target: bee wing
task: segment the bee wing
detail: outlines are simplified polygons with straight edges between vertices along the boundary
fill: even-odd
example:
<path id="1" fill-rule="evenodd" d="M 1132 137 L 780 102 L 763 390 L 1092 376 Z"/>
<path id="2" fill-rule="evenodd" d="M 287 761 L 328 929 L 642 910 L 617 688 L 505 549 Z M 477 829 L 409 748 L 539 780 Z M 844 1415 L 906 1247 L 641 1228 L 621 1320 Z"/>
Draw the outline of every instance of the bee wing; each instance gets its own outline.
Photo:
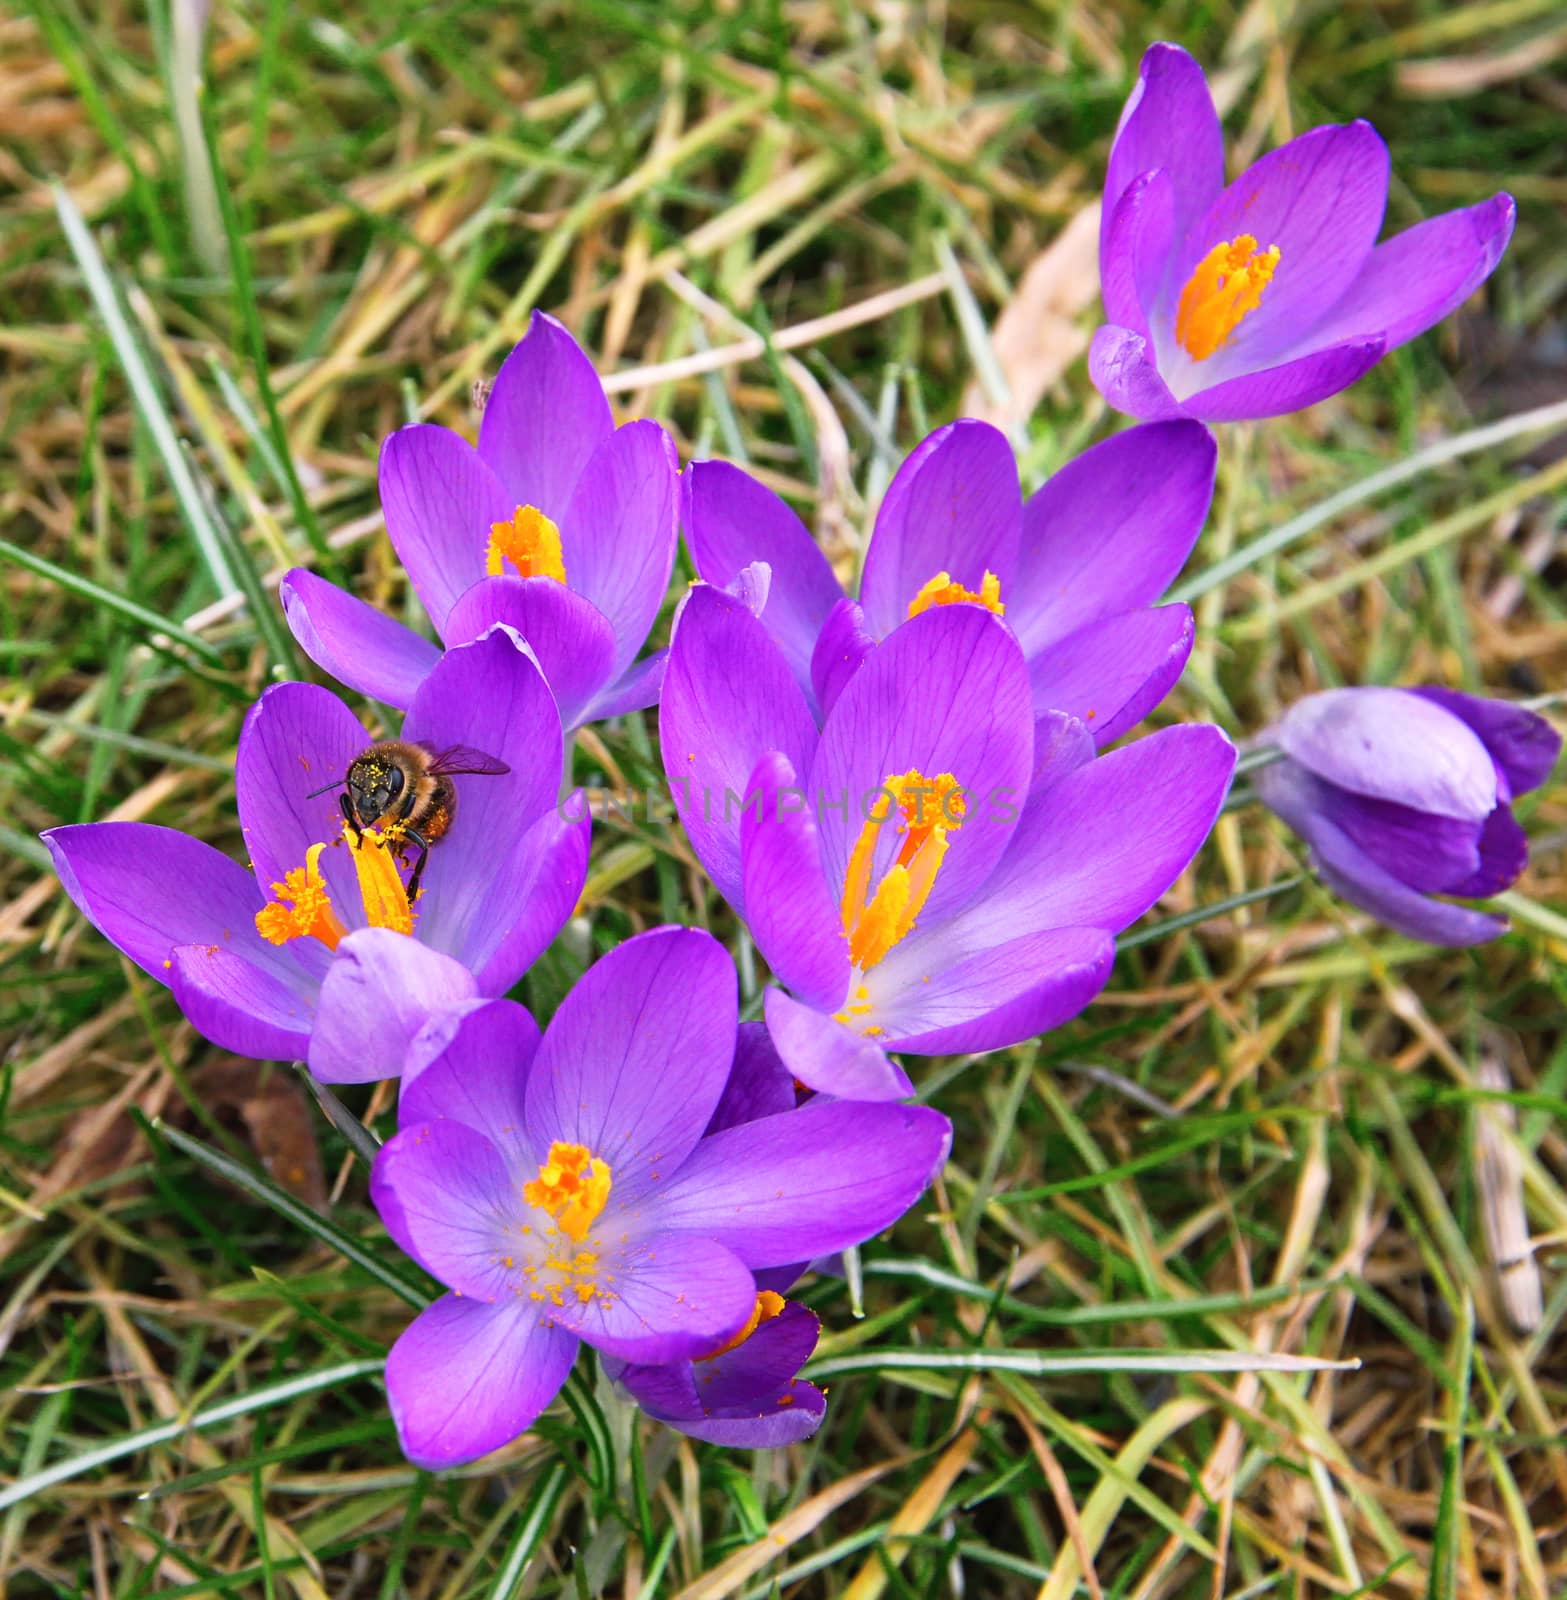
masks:
<path id="1" fill-rule="evenodd" d="M 456 745 L 434 753 L 429 769 L 430 776 L 466 774 L 487 775 L 502 775 L 511 772 L 509 764 L 472 747 L 464 745 Z"/>

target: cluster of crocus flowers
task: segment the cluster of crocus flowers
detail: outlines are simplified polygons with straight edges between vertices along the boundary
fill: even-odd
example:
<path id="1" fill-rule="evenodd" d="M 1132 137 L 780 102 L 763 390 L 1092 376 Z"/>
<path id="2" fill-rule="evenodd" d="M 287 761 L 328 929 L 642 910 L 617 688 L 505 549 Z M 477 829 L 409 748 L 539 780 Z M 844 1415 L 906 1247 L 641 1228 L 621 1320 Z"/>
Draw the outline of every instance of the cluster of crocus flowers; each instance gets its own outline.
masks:
<path id="1" fill-rule="evenodd" d="M 1223 135 L 1202 70 L 1186 51 L 1158 43 L 1146 53 L 1111 149 L 1101 214 L 1100 271 L 1107 325 L 1096 332 L 1090 354 L 1091 378 L 1112 406 L 1139 418 L 1194 417 L 1213 422 L 1275 416 L 1302 408 L 1350 385 L 1386 354 L 1447 316 L 1493 272 L 1511 236 L 1515 207 L 1507 194 L 1420 223 L 1378 244 L 1390 182 L 1388 149 L 1368 122 L 1315 128 L 1264 156 L 1226 186 Z"/>

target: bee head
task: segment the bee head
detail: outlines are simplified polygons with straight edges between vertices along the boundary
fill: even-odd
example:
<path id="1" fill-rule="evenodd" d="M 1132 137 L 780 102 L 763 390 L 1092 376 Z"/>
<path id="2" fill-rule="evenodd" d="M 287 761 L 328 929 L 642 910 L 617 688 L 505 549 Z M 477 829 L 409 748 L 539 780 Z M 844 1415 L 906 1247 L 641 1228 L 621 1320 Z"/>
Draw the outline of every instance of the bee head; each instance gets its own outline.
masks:
<path id="1" fill-rule="evenodd" d="M 405 777 L 400 767 L 378 755 L 368 755 L 355 760 L 348 769 L 345 782 L 355 814 L 362 825 L 369 826 L 377 822 L 402 793 L 405 786 Z"/>

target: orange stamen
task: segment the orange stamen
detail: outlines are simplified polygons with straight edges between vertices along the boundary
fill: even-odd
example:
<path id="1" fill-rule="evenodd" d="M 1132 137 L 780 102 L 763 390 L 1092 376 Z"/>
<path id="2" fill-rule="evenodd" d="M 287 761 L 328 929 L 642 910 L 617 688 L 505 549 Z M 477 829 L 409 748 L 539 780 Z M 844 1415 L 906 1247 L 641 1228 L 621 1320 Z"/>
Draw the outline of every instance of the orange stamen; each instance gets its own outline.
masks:
<path id="1" fill-rule="evenodd" d="M 962 603 L 978 604 L 998 616 L 1004 616 L 1006 608 L 1000 597 L 1000 581 L 998 576 L 987 570 L 983 574 L 980 591 L 972 591 L 955 582 L 946 571 L 939 572 L 922 587 L 911 602 L 907 614 L 910 619 L 933 607 Z"/>
<path id="2" fill-rule="evenodd" d="M 763 1290 L 758 1293 L 750 1316 L 741 1329 L 725 1343 L 695 1360 L 702 1362 L 711 1361 L 737 1348 L 746 1342 L 762 1324 L 780 1315 L 787 1303 L 783 1297 L 770 1290 Z"/>
<path id="3" fill-rule="evenodd" d="M 508 560 L 522 577 L 548 577 L 565 584 L 566 576 L 559 530 L 555 523 L 533 505 L 517 507 L 510 522 L 493 522 L 486 552 L 486 573 L 491 576 L 503 575 Z"/>
<path id="4" fill-rule="evenodd" d="M 1276 244 L 1260 254 L 1256 238 L 1243 234 L 1232 241 L 1220 241 L 1198 264 L 1179 296 L 1176 320 L 1176 338 L 1193 360 L 1203 361 L 1225 344 L 1241 321 L 1257 308 L 1279 262 L 1281 253 Z"/>
<path id="5" fill-rule="evenodd" d="M 308 848 L 305 866 L 287 871 L 284 880 L 270 885 L 276 898 L 257 913 L 255 919 L 256 928 L 268 942 L 280 946 L 299 937 L 313 937 L 334 950 L 347 931 L 332 907 L 325 882 L 319 868 L 319 857 L 325 846 L 318 843 Z"/>
<path id="6" fill-rule="evenodd" d="M 585 1240 L 594 1222 L 603 1210 L 611 1191 L 611 1169 L 604 1161 L 592 1155 L 586 1147 L 561 1141 L 553 1141 L 547 1159 L 539 1168 L 539 1176 L 524 1185 L 523 1196 L 528 1203 L 544 1210 L 556 1219 L 562 1231 L 577 1244 Z"/>

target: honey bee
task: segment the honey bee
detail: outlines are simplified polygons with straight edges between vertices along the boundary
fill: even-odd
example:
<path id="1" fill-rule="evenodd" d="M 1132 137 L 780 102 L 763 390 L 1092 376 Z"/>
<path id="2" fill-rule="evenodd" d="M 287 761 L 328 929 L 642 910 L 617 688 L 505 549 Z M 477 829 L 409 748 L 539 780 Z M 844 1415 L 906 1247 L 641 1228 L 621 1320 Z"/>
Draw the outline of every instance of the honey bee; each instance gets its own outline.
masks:
<path id="1" fill-rule="evenodd" d="M 437 751 L 409 740 L 378 740 L 351 762 L 342 780 L 338 804 L 346 824 L 356 833 L 356 847 L 362 847 L 363 830 L 382 822 L 396 825 L 401 850 L 411 843 L 419 853 L 407 886 L 410 905 L 417 896 L 430 849 L 450 830 L 457 806 L 457 789 L 451 779 L 458 775 L 504 775 L 512 770 L 507 763 L 466 745 L 457 745 Z M 311 793 L 318 796 L 340 786 L 335 782 Z"/>

